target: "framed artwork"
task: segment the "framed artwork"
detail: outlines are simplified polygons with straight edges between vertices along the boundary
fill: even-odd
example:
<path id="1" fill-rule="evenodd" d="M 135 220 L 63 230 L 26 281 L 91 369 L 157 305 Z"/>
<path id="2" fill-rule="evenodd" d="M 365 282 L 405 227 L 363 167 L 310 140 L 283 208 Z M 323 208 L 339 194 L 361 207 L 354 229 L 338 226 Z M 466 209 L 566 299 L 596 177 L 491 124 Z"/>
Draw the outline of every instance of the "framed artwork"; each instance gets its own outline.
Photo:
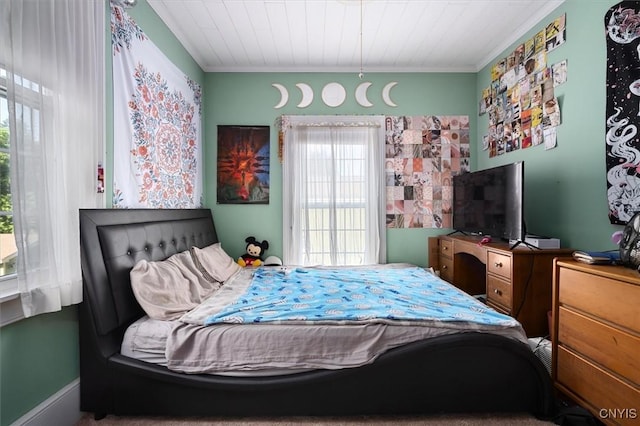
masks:
<path id="1" fill-rule="evenodd" d="M 217 191 L 217 204 L 269 204 L 270 149 L 270 126 L 264 126 L 218 125 Z"/>

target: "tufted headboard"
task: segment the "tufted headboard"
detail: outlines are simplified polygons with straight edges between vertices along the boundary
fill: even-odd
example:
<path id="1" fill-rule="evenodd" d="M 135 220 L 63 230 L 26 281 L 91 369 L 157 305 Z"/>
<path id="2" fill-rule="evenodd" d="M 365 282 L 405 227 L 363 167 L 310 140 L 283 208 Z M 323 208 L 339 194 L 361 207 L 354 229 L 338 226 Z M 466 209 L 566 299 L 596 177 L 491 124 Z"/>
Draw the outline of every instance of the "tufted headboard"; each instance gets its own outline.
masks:
<path id="1" fill-rule="evenodd" d="M 81 339 L 88 333 L 103 356 L 107 357 L 118 351 L 124 329 L 144 314 L 131 289 L 129 272 L 137 262 L 143 259 L 152 261 L 163 260 L 192 246 L 205 247 L 218 241 L 210 209 L 80 209 L 80 229 L 81 261 L 83 283 L 83 302 L 80 309 Z"/>

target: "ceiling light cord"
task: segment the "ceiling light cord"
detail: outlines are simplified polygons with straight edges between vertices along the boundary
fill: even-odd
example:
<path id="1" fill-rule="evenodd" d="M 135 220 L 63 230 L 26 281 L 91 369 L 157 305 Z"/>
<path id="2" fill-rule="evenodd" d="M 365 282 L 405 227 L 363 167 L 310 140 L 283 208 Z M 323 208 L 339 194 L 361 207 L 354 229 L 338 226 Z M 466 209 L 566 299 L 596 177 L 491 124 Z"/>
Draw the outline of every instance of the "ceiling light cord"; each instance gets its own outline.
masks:
<path id="1" fill-rule="evenodd" d="M 363 0 L 360 0 L 360 71 L 358 75 L 358 77 L 362 80 L 364 76 L 363 71 Z"/>

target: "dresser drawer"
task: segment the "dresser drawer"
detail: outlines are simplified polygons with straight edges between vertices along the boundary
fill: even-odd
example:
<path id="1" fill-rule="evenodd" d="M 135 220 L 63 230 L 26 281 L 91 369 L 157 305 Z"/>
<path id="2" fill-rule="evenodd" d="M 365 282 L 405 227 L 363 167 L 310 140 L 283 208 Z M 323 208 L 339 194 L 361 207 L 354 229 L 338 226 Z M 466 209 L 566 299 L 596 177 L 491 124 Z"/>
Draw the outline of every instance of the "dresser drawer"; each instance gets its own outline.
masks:
<path id="1" fill-rule="evenodd" d="M 452 258 L 454 253 L 453 250 L 453 242 L 449 240 L 440 239 L 439 243 L 439 247 L 440 255 Z"/>
<path id="2" fill-rule="evenodd" d="M 512 301 L 512 286 L 510 282 L 488 274 L 487 279 L 487 297 L 488 301 L 499 305 L 509 313 L 511 311 Z"/>
<path id="3" fill-rule="evenodd" d="M 491 251 L 487 251 L 487 272 L 499 275 L 510 281 L 511 279 L 511 256 Z"/>
<path id="4" fill-rule="evenodd" d="M 557 382 L 573 393 L 586 404 L 596 416 L 602 409 L 631 409 L 640 410 L 640 390 L 621 380 L 611 375 L 585 359 L 562 347 L 558 347 L 557 364 Z M 621 424 L 637 424 L 637 419 L 626 418 L 628 419 L 615 419 Z"/>
<path id="5" fill-rule="evenodd" d="M 560 268 L 559 275 L 560 286 L 558 299 L 561 305 L 568 305 L 597 317 L 602 318 L 626 328 L 636 333 L 640 333 L 640 316 L 638 307 L 640 306 L 640 286 L 609 278 L 567 268 Z"/>
<path id="6" fill-rule="evenodd" d="M 558 337 L 559 344 L 568 347 L 617 374 L 626 378 L 634 384 L 640 387 L 640 337 L 628 333 L 561 306 L 559 310 Z"/>
<path id="7" fill-rule="evenodd" d="M 447 257 L 441 256 L 439 257 L 440 273 L 440 277 L 449 283 L 453 283 L 454 272 L 454 268 L 453 259 Z"/>

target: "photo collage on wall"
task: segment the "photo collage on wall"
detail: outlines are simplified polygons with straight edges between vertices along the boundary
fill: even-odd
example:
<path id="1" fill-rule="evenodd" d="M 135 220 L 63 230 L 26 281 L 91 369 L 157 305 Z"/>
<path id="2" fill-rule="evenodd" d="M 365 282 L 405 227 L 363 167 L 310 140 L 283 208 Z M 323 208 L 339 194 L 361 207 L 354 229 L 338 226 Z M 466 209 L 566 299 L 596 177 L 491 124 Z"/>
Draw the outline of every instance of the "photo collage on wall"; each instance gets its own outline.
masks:
<path id="1" fill-rule="evenodd" d="M 452 176 L 469 170 L 470 142 L 469 116 L 387 116 L 385 120 L 385 154 L 386 222 L 388 228 L 452 228 L 452 200 L 453 193 Z"/>
<path id="2" fill-rule="evenodd" d="M 491 85 L 483 90 L 479 108 L 479 115 L 489 114 L 488 133 L 483 136 L 483 149 L 488 150 L 490 158 L 516 150 L 544 144 L 546 150 L 556 147 L 556 129 L 561 123 L 560 106 L 553 89 L 567 80 L 567 60 L 551 65 L 547 65 L 547 53 L 555 49 L 564 43 L 566 35 L 566 15 L 562 15 L 549 24 L 530 39 L 521 44 L 508 56 L 495 63 L 491 70 Z"/>

